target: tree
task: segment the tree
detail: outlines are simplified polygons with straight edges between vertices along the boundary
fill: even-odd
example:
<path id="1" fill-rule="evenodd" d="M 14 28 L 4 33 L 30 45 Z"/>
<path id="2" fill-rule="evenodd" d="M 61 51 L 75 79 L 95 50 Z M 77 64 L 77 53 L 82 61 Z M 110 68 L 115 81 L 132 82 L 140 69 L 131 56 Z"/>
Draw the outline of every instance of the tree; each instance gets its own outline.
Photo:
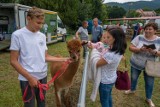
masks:
<path id="1" fill-rule="evenodd" d="M 105 13 L 106 13 L 104 9 L 105 9 L 105 5 L 104 7 L 103 4 L 104 0 L 92 0 L 92 14 L 93 12 L 92 18 L 95 18 L 96 17 L 101 20 L 104 20 Z"/>
<path id="2" fill-rule="evenodd" d="M 19 1 L 17 0 L 1 0 L 0 3 L 17 3 Z"/>
<path id="3" fill-rule="evenodd" d="M 45 0 L 19 0 L 19 3 L 25 5 L 31 6 L 35 6 L 41 8 L 45 8 L 46 4 L 46 2 Z M 50 0 L 47 1 L 48 3 Z"/>
<path id="4" fill-rule="evenodd" d="M 160 15 L 160 8 L 159 8 L 155 10 L 156 14 L 159 15 Z"/>
<path id="5" fill-rule="evenodd" d="M 146 11 L 151 11 L 153 10 L 147 7 L 145 7 L 141 10 Z"/>
<path id="6" fill-rule="evenodd" d="M 130 18 L 135 17 L 139 17 L 140 15 L 140 13 L 139 13 L 134 10 L 131 10 L 127 12 L 126 17 Z"/>
<path id="7" fill-rule="evenodd" d="M 108 18 L 123 18 L 121 17 L 125 16 L 126 12 L 122 7 L 115 6 L 111 7 L 112 6 L 107 6 Z"/>
<path id="8" fill-rule="evenodd" d="M 59 14 L 66 25 L 67 25 L 71 28 L 73 29 L 77 29 L 78 25 L 84 20 L 92 19 L 96 17 L 102 20 L 106 17 L 105 13 L 105 9 L 103 8 L 105 8 L 102 3 L 104 1 L 102 0 L 55 0 L 53 1 L 55 5 L 54 4 L 55 10 L 56 10 L 60 13 Z"/>
<path id="9" fill-rule="evenodd" d="M 77 29 L 78 25 L 84 20 L 86 20 L 91 19 L 96 17 L 100 19 L 100 20 L 104 20 L 106 17 L 106 8 L 103 4 L 103 0 L 1 0 L 1 2 L 8 3 L 16 3 L 14 2 L 21 4 L 30 6 L 34 6 L 45 9 L 58 12 L 58 13 L 65 25 L 66 25 L 70 28 L 74 30 L 75 29 Z"/>
<path id="10" fill-rule="evenodd" d="M 75 29 L 78 23 L 78 13 L 77 15 L 78 8 L 78 4 L 80 1 L 77 2 L 77 0 L 57 0 L 53 1 L 54 5 L 52 6 L 55 6 L 55 10 L 57 10 L 59 14 L 65 25 L 66 25 L 72 29 Z"/>
<path id="11" fill-rule="evenodd" d="M 91 15 L 93 13 L 89 13 L 91 12 L 91 4 L 89 4 L 82 2 L 84 3 L 79 2 L 78 9 L 77 13 L 78 11 L 77 15 L 78 13 L 78 24 L 81 24 L 82 21 L 87 20 L 92 18 Z"/>

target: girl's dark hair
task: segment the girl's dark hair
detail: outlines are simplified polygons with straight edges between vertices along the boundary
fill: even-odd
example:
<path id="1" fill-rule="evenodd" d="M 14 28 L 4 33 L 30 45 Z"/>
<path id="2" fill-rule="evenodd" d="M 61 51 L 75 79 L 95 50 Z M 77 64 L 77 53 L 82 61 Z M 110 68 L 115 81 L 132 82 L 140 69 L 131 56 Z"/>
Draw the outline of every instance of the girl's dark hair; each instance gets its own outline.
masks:
<path id="1" fill-rule="evenodd" d="M 107 31 L 115 40 L 111 49 L 109 50 L 116 53 L 120 53 L 118 54 L 123 55 L 124 54 L 127 47 L 126 38 L 124 31 L 119 27 L 115 27 L 113 28 L 109 28 Z"/>

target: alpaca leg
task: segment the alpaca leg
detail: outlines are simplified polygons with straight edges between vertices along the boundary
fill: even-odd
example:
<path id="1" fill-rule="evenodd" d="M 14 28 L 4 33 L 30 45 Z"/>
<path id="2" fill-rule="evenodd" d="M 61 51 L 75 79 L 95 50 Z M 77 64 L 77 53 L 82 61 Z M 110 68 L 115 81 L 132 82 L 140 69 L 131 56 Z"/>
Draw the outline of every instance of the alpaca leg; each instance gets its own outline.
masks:
<path id="1" fill-rule="evenodd" d="M 64 91 L 64 97 L 66 97 L 68 93 L 69 89 L 70 88 L 66 88 Z"/>
<path id="2" fill-rule="evenodd" d="M 65 88 L 64 95 L 64 102 L 66 107 L 71 107 L 71 104 L 68 92 L 69 90 L 69 88 L 67 88 L 66 90 Z"/>
<path id="3" fill-rule="evenodd" d="M 61 90 L 59 90 L 55 89 L 56 102 L 57 106 L 58 107 L 62 107 L 61 94 Z"/>

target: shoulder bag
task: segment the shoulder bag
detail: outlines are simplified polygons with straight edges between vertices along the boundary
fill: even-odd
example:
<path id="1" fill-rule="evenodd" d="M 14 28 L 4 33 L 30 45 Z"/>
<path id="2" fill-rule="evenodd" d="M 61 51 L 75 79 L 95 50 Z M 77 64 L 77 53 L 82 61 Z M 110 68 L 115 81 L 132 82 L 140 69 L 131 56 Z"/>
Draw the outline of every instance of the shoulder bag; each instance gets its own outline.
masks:
<path id="1" fill-rule="evenodd" d="M 115 85 L 116 89 L 121 90 L 129 90 L 131 85 L 128 73 L 128 69 L 127 71 L 126 68 L 127 69 L 126 59 L 124 59 L 125 68 L 125 70 L 121 70 L 117 70 L 117 79 L 115 83 Z"/>
<path id="2" fill-rule="evenodd" d="M 158 56 L 157 58 L 156 56 L 155 61 L 153 61 L 147 60 L 145 68 L 145 73 L 146 71 L 147 75 L 155 77 L 160 77 L 160 61 Z"/>

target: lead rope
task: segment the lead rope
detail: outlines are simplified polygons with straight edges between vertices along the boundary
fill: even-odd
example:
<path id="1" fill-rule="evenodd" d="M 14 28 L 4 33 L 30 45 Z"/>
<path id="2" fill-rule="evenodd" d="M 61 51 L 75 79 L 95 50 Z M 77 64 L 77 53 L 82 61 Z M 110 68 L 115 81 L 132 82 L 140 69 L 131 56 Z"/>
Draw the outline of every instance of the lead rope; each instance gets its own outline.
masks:
<path id="1" fill-rule="evenodd" d="M 61 68 L 61 69 L 58 70 L 52 79 L 48 82 L 46 83 L 48 84 L 43 84 L 39 83 L 38 86 L 40 92 L 39 93 L 41 101 L 45 100 L 44 99 L 43 91 L 50 89 L 49 88 L 49 84 L 53 83 L 55 80 L 56 79 L 58 78 L 64 73 L 71 62 L 72 61 L 68 60 L 65 62 L 64 63 Z M 23 97 L 22 97 L 24 102 L 30 102 L 30 101 L 33 97 L 35 94 L 34 95 L 34 90 L 35 89 L 31 88 L 32 96 L 27 100 L 25 100 L 27 94 L 28 88 L 29 87 L 28 85 L 25 89 Z M 60 72 L 63 71 L 62 73 Z"/>

